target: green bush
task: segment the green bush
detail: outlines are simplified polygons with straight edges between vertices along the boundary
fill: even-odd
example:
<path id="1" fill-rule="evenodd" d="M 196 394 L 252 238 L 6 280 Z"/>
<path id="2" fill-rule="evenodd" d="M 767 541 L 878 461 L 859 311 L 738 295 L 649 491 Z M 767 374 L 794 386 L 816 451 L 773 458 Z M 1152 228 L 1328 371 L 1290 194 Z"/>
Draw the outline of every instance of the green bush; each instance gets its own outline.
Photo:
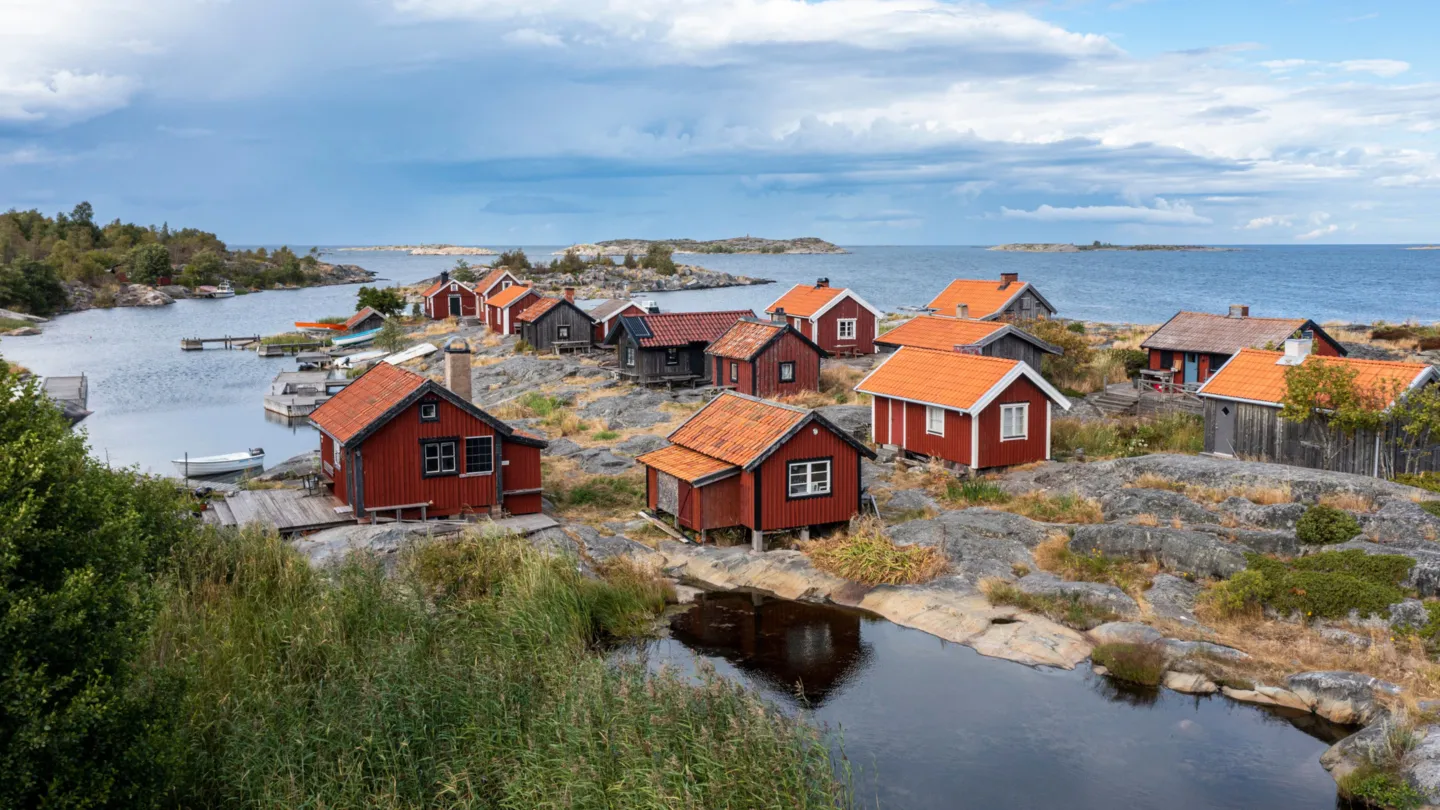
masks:
<path id="1" fill-rule="evenodd" d="M 1219 615 L 1229 618 L 1263 607 L 1270 592 L 1269 582 L 1259 570 L 1247 569 L 1237 573 L 1229 579 L 1218 584 L 1201 594 L 1200 602 Z"/>
<path id="2" fill-rule="evenodd" d="M 1426 511 L 1435 517 L 1440 518 L 1440 500 L 1435 501 L 1427 501 L 1419 504 L 1420 508 Z"/>
<path id="3" fill-rule="evenodd" d="M 1411 558 L 1395 555 L 1367 555 L 1362 550 L 1351 550 L 1320 553 L 1285 562 L 1253 553 L 1246 554 L 1249 572 L 1263 577 L 1263 584 L 1246 575 L 1241 585 L 1232 586 L 1228 583 L 1213 590 L 1227 589 L 1215 604 L 1220 610 L 1242 598 L 1247 602 L 1256 601 L 1285 615 L 1297 613 L 1307 618 L 1345 618 L 1353 609 L 1363 616 L 1386 614 L 1388 606 L 1405 598 L 1406 594 L 1399 586 L 1415 563 Z"/>
<path id="4" fill-rule="evenodd" d="M 1121 680 L 1147 686 L 1155 686 L 1159 684 L 1165 670 L 1165 655 L 1160 645 L 1150 644 L 1113 643 L 1097 645 L 1092 652 L 1092 661 L 1096 664 L 1106 667 L 1110 675 Z"/>
<path id="5" fill-rule="evenodd" d="M 1423 489 L 1440 494 L 1440 474 L 1434 473 L 1422 473 L 1420 474 L 1404 474 L 1396 475 L 1394 480 L 1398 483 Z"/>
<path id="6" fill-rule="evenodd" d="M 1372 806 L 1396 810 L 1414 810 L 1425 804 L 1424 796 L 1407 783 L 1402 777 L 1368 766 L 1362 766 L 1340 780 L 1339 786 L 1343 794 L 1354 799 L 1359 799 Z"/>
<path id="7" fill-rule="evenodd" d="M 1314 504 L 1308 508 L 1296 524 L 1296 535 L 1301 543 L 1316 545 L 1334 544 L 1349 541 L 1361 533 L 1361 528 L 1357 519 L 1346 511 L 1322 504 Z"/>

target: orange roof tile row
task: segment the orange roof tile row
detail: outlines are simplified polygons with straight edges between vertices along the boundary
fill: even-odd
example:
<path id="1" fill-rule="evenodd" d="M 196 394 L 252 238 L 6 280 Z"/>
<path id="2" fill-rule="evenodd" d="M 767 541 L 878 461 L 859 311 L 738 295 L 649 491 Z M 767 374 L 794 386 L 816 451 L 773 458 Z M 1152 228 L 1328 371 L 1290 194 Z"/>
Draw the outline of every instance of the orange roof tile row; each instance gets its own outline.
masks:
<path id="1" fill-rule="evenodd" d="M 804 410 L 726 392 L 714 399 L 668 436 L 672 443 L 737 466 L 746 466 L 761 456 L 809 415 Z"/>
<path id="2" fill-rule="evenodd" d="M 936 316 L 919 316 L 878 337 L 875 342 L 882 345 L 909 346 L 951 352 L 955 347 L 974 344 L 994 333 L 1006 328 L 1005 324 L 999 322 Z"/>
<path id="3" fill-rule="evenodd" d="M 737 469 L 734 465 L 678 445 L 672 445 L 637 456 L 636 461 L 685 481 L 691 482 L 727 471 Z"/>
<path id="4" fill-rule="evenodd" d="M 491 296 L 487 300 L 487 304 L 498 307 L 506 307 L 514 303 L 527 294 L 532 292 L 532 287 L 525 285 L 513 285 Z"/>
<path id="5" fill-rule="evenodd" d="M 478 292 L 483 295 L 487 294 L 490 289 L 503 280 L 506 275 L 511 273 L 508 269 L 501 267 L 493 270 L 477 283 L 474 289 Z"/>
<path id="6" fill-rule="evenodd" d="M 1003 288 L 999 280 L 977 280 L 955 279 L 929 303 L 928 307 L 943 315 L 954 315 L 958 304 L 965 304 L 968 308 L 968 317 L 978 319 L 988 318 L 1001 312 L 1009 302 L 1029 286 L 1027 282 L 1016 281 Z"/>
<path id="7" fill-rule="evenodd" d="M 1286 394 L 1286 369 L 1293 367 L 1277 363 L 1285 353 L 1246 348 L 1239 351 L 1200 389 L 1201 395 L 1268 403 L 1279 405 Z M 1430 367 L 1424 364 L 1309 355 L 1302 363 L 1337 363 L 1357 371 L 1356 383 L 1361 389 L 1381 393 L 1389 393 L 1393 386 L 1408 387 Z"/>
<path id="8" fill-rule="evenodd" d="M 707 347 L 707 353 L 722 357 L 743 360 L 749 360 L 786 327 L 782 324 L 744 320 L 739 321 Z"/>
<path id="9" fill-rule="evenodd" d="M 414 392 L 426 382 L 426 378 L 388 363 L 379 363 L 315 410 L 310 417 L 311 423 L 328 433 L 343 444 Z"/>
<path id="10" fill-rule="evenodd" d="M 857 391 L 962 410 L 969 410 L 1021 363 L 1017 360 L 910 347 L 903 347 L 887 359 L 856 387 Z"/>
<path id="11" fill-rule="evenodd" d="M 541 297 L 523 310 L 516 318 L 517 321 L 524 322 L 533 322 L 542 316 L 560 303 L 564 299 L 549 297 Z"/>
<path id="12" fill-rule="evenodd" d="M 767 308 L 767 314 L 783 308 L 786 314 L 801 317 L 810 317 L 831 302 L 836 297 L 847 292 L 846 288 L 824 287 L 805 285 L 796 285 Z"/>

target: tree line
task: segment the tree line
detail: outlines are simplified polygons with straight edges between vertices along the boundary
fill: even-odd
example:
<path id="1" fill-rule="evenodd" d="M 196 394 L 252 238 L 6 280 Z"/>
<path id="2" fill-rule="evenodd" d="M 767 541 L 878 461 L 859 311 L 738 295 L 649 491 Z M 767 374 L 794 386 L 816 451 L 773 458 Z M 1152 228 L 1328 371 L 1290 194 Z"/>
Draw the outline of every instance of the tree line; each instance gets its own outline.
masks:
<path id="1" fill-rule="evenodd" d="M 172 283 L 193 287 L 229 280 L 239 288 L 264 288 L 278 284 L 299 285 L 310 280 L 319 263 L 316 248 L 301 256 L 288 248 L 232 251 L 213 233 L 193 228 L 172 230 L 168 224 L 143 226 L 116 219 L 102 226 L 96 221 L 93 206 L 83 201 L 70 211 L 48 216 L 37 210 L 10 210 L 0 215 L 0 306 L 46 317 L 64 308 L 66 301 L 65 283 L 81 283 L 95 288 L 116 284 L 121 272 L 131 283 L 154 284 L 167 277 Z"/>

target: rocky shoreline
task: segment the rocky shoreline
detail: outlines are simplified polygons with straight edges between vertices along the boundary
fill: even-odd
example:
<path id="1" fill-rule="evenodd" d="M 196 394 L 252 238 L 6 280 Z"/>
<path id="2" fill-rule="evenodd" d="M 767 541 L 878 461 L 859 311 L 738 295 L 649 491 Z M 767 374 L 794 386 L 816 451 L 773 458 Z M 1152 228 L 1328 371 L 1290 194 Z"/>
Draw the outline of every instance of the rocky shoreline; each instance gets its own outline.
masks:
<path id="1" fill-rule="evenodd" d="M 63 314 L 98 308 L 125 307 L 156 307 L 169 305 L 180 299 L 189 299 L 205 297 L 191 289 L 180 285 L 157 286 L 125 283 L 105 290 L 112 296 L 108 302 L 103 302 L 101 289 L 81 282 L 64 282 L 67 304 Z M 376 274 L 357 265 L 320 263 L 315 266 L 317 275 L 309 284 L 294 286 L 275 286 L 272 290 L 285 290 L 364 283 L 376 280 Z"/>
<path id="2" fill-rule="evenodd" d="M 573 245 L 556 252 L 556 256 L 572 250 L 581 255 L 605 255 L 618 256 L 630 252 L 637 256 L 644 255 L 652 244 L 669 246 L 675 254 L 773 254 L 778 255 L 845 254 L 850 252 L 834 244 L 814 237 L 803 237 L 791 239 L 769 239 L 746 236 L 717 240 L 669 239 L 652 240 L 634 239 L 620 239 Z"/>
<path id="3" fill-rule="evenodd" d="M 1203 252 L 1227 252 L 1239 250 L 1240 248 L 1187 245 L 1113 245 L 1109 244 L 1081 245 L 1070 243 L 1012 243 L 993 246 L 986 249 L 993 251 L 1020 252 L 1068 253 L 1096 251 L 1180 251 Z"/>
<path id="4" fill-rule="evenodd" d="M 433 245 L 397 245 L 377 246 L 343 247 L 332 249 L 337 252 L 402 251 L 415 256 L 433 255 L 438 256 L 489 256 L 498 255 L 497 251 L 488 248 L 472 246 L 460 246 L 445 244 L 435 244 Z"/>

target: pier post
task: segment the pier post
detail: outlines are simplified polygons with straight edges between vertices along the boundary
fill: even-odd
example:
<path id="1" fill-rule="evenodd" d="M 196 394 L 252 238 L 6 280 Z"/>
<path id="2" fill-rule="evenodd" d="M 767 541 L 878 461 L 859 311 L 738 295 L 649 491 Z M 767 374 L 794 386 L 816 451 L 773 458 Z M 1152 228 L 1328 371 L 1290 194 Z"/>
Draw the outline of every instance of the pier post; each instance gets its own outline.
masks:
<path id="1" fill-rule="evenodd" d="M 765 551 L 763 532 L 757 529 L 752 531 L 752 548 L 754 551 L 763 553 Z"/>

